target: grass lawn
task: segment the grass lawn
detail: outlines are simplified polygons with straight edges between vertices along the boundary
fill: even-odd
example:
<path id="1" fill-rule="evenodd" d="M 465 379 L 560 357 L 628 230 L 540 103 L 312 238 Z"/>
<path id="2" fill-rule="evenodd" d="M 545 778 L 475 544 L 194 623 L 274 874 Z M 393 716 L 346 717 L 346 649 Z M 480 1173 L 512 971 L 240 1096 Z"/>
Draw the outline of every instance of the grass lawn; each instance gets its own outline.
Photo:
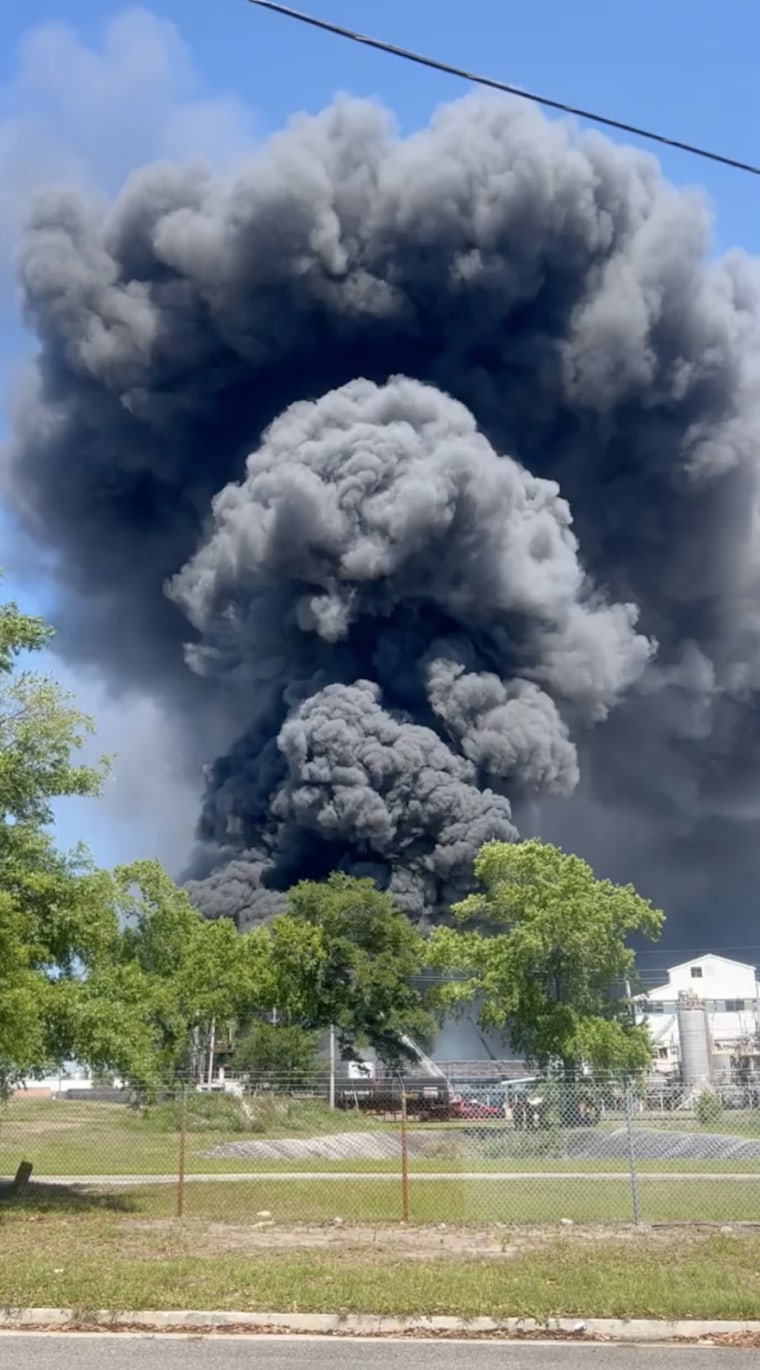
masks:
<path id="1" fill-rule="evenodd" d="M 629 1222 L 633 1213 L 629 1180 L 601 1181 L 595 1178 L 567 1181 L 515 1180 L 513 1184 L 505 1181 L 448 1181 L 415 1183 L 412 1177 L 409 1187 L 409 1218 L 412 1223 L 451 1222 L 556 1222 L 563 1216 L 579 1221 Z M 386 1181 L 361 1180 L 320 1184 L 316 1181 L 213 1183 L 194 1182 L 185 1188 L 185 1213 L 196 1217 L 244 1220 L 264 1209 L 281 1221 L 323 1221 L 337 1217 L 390 1222 L 401 1218 L 401 1188 L 398 1179 L 391 1177 Z M 640 1216 L 646 1221 L 760 1221 L 760 1183 L 729 1180 L 707 1183 L 696 1180 L 675 1182 L 643 1181 L 640 1186 Z M 174 1211 L 175 1194 L 159 1186 L 132 1191 L 130 1197 L 140 1212 L 167 1215 Z"/>
<path id="2" fill-rule="evenodd" d="M 636 1126 L 668 1131 L 689 1131 L 740 1136 L 750 1139 L 760 1137 L 760 1109 L 746 1110 L 725 1109 L 717 1118 L 708 1123 L 701 1125 L 693 1114 L 650 1112 L 636 1117 Z"/>
<path id="3" fill-rule="evenodd" d="M 579 1223 L 626 1223 L 632 1219 L 632 1200 L 629 1179 L 580 1178 L 571 1180 L 516 1177 L 512 1180 L 427 1180 L 410 1176 L 408 1217 L 411 1224 L 504 1223 L 556 1223 L 563 1217 Z M 270 1214 L 276 1223 L 344 1221 L 394 1223 L 403 1216 L 401 1184 L 398 1175 L 382 1179 L 359 1179 L 319 1182 L 319 1177 L 294 1180 L 262 1177 L 252 1181 L 188 1181 L 184 1193 L 184 1212 L 187 1217 L 253 1225 L 262 1211 Z M 706 1181 L 697 1176 L 685 1180 L 641 1179 L 639 1186 L 639 1216 L 648 1223 L 760 1222 L 760 1181 L 732 1179 Z M 101 1207 L 148 1220 L 170 1218 L 177 1212 L 177 1186 L 163 1182 L 104 1191 L 73 1191 L 63 1186 L 35 1185 L 30 1198 L 20 1205 L 42 1213 L 85 1212 Z M 16 1211 L 17 1201 L 0 1191 L 0 1214 Z"/>
<path id="4" fill-rule="evenodd" d="M 22 1158 L 31 1160 L 37 1173 L 50 1175 L 145 1174 L 174 1174 L 178 1165 L 179 1136 L 170 1118 L 145 1116 L 120 1104 L 112 1104 L 16 1098 L 0 1109 L 0 1175 L 11 1175 Z M 200 1154 L 226 1142 L 288 1137 L 313 1137 L 336 1131 L 398 1130 L 396 1126 L 353 1113 L 336 1113 L 317 1101 L 284 1101 L 281 1110 L 262 1107 L 254 1130 L 237 1132 L 230 1126 L 213 1126 L 213 1119 L 192 1119 L 186 1146 L 186 1169 L 200 1173 L 246 1172 L 252 1168 L 250 1160 L 211 1159 Z"/>
<path id="5" fill-rule="evenodd" d="M 434 1229 L 278 1229 L 273 1233 L 254 1233 L 235 1224 L 148 1222 L 132 1216 L 93 1211 L 41 1214 L 13 1208 L 0 1216 L 0 1304 L 7 1308 L 28 1306 L 73 1307 L 83 1316 L 99 1308 L 117 1312 L 156 1308 L 230 1309 L 244 1311 L 337 1311 L 403 1315 L 446 1314 L 468 1317 L 635 1316 L 736 1319 L 756 1317 L 760 1303 L 760 1236 L 754 1233 L 644 1232 L 571 1229 L 566 1232 L 532 1230 L 522 1235 L 506 1228 L 498 1238 L 473 1228 L 442 1235 Z"/>
<path id="6" fill-rule="evenodd" d="M 159 1114 L 145 1118 L 121 1105 L 27 1099 L 15 1099 L 0 1110 L 0 1176 L 12 1176 L 22 1158 L 30 1160 L 37 1175 L 175 1175 L 178 1163 L 179 1139 L 171 1119 Z M 214 1125 L 214 1118 L 195 1118 L 187 1137 L 186 1168 L 189 1174 L 255 1173 L 298 1170 L 309 1173 L 350 1172 L 360 1175 L 367 1172 L 398 1173 L 399 1160 L 333 1160 L 310 1156 L 287 1160 L 228 1157 L 211 1158 L 203 1154 L 224 1143 L 292 1137 L 319 1137 L 331 1132 L 384 1133 L 398 1138 L 400 1125 L 350 1113 L 334 1113 L 318 1101 L 295 1101 L 272 1107 L 262 1105 L 253 1131 L 236 1131 L 229 1125 Z M 626 1159 L 607 1160 L 567 1159 L 557 1154 L 556 1139 L 544 1134 L 518 1134 L 501 1122 L 494 1124 L 412 1125 L 412 1133 L 430 1138 L 434 1154 L 421 1158 L 412 1155 L 409 1168 L 416 1173 L 474 1171 L 574 1171 L 592 1176 L 600 1171 L 627 1173 Z M 640 1161 L 639 1172 L 737 1173 L 760 1176 L 760 1160 L 691 1160 Z M 700 1129 L 691 1120 L 681 1119 L 681 1128 Z M 673 1120 L 665 1119 L 669 1131 Z"/>

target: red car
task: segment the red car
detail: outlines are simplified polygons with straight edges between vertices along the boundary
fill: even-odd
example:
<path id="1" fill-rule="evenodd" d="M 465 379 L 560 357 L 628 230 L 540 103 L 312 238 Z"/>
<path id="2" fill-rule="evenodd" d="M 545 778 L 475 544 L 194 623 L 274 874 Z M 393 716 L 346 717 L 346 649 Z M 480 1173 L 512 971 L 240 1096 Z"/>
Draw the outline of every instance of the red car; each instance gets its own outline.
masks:
<path id="1" fill-rule="evenodd" d="M 490 1119 L 502 1116 L 501 1112 L 497 1107 L 474 1100 L 464 1100 L 456 1097 L 450 1104 L 450 1118 L 477 1119 Z"/>

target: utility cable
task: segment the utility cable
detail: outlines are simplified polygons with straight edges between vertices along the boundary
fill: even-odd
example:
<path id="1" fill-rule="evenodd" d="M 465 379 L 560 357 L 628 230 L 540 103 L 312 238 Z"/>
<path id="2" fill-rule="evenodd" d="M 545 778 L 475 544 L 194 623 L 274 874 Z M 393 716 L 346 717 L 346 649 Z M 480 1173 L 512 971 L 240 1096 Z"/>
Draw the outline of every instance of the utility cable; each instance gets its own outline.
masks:
<path id="1" fill-rule="evenodd" d="M 433 58 L 345 28 L 271 0 L 246 0 L 251 4 L 321 30 L 416 64 L 475 84 L 520 97 L 533 103 L 684 152 L 756 176 L 760 176 L 760 167 L 701 147 L 606 116 L 572 106 L 564 102 L 530 92 L 497 79 L 477 74 Z"/>

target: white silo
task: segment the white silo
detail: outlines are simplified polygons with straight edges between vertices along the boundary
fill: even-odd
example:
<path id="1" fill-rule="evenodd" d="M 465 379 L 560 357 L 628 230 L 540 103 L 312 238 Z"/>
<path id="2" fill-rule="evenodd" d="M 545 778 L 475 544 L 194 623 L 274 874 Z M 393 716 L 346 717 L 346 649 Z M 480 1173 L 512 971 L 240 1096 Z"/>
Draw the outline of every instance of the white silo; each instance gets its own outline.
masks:
<path id="1" fill-rule="evenodd" d="M 709 1086 L 711 1079 L 711 1047 L 705 1006 L 692 992 L 679 995 L 677 1015 L 680 1044 L 682 1078 L 684 1086 L 688 1088 Z"/>

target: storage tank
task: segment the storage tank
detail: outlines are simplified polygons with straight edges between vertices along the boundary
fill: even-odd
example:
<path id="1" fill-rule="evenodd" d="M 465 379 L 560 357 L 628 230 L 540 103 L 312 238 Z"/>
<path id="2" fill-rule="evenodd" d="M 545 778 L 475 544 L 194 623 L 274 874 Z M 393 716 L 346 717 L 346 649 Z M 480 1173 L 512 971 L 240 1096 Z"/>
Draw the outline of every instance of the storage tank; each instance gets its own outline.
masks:
<path id="1" fill-rule="evenodd" d="M 716 1084 L 727 1084 L 731 1082 L 733 1071 L 733 1056 L 731 1052 L 725 1049 L 712 1051 L 712 1078 Z"/>
<path id="2" fill-rule="evenodd" d="M 706 1011 L 703 1003 L 693 994 L 683 994 L 678 998 L 677 1015 L 680 1043 L 681 1066 L 683 1083 L 686 1088 L 708 1085 L 711 1079 L 711 1052 Z"/>

